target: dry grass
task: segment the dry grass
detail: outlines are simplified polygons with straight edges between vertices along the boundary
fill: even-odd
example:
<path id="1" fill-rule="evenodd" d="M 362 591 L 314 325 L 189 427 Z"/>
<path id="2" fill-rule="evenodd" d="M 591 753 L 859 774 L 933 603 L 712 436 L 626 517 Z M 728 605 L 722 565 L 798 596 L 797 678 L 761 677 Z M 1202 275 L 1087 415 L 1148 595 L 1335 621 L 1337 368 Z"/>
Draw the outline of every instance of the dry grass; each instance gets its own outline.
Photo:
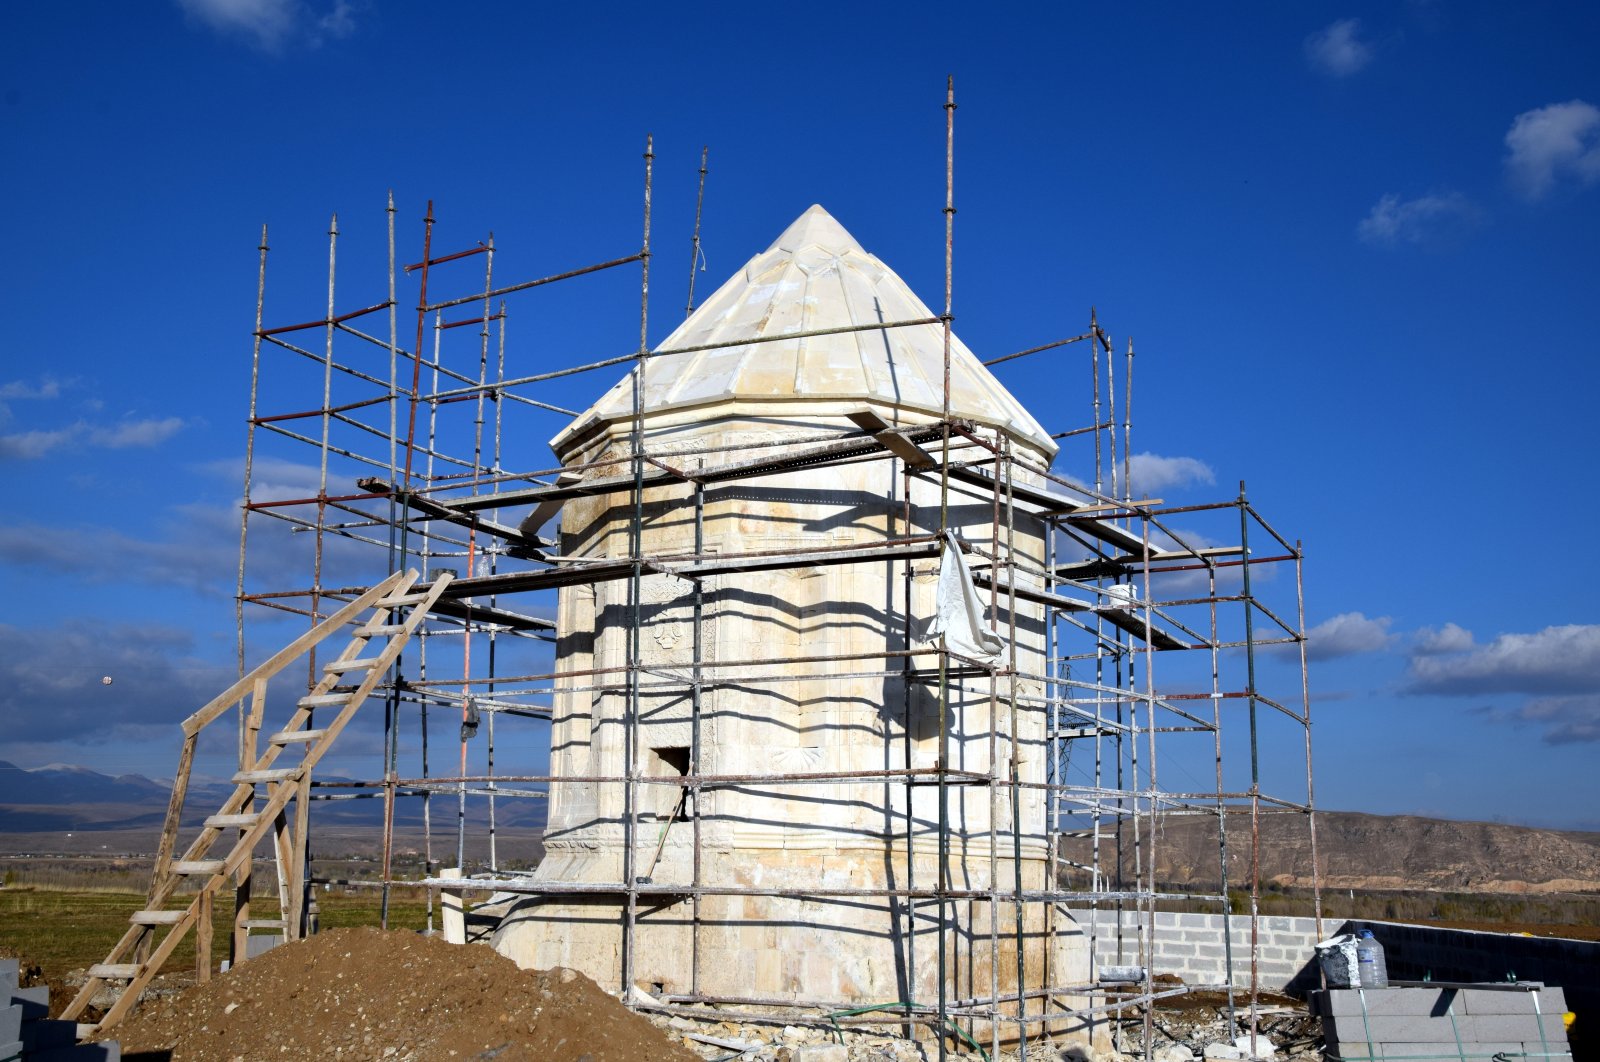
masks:
<path id="1" fill-rule="evenodd" d="M 59 1009 L 70 997 L 65 975 L 103 960 L 128 927 L 128 916 L 143 907 L 143 884 L 138 890 L 116 891 L 109 888 L 59 889 L 36 886 L 0 887 L 0 953 L 10 953 L 40 967 L 45 980 L 52 985 L 52 1008 Z M 328 928 L 379 924 L 379 895 L 374 889 L 351 893 L 331 892 L 318 894 L 321 925 Z M 390 927 L 421 929 L 426 925 L 426 910 L 422 897 L 408 891 L 391 896 Z M 213 917 L 213 960 L 218 963 L 227 956 L 233 912 L 231 898 L 219 898 Z M 169 972 L 192 973 L 195 960 L 193 932 L 188 934 L 164 968 Z M 253 901 L 252 918 L 273 918 L 278 913 L 275 898 L 257 896 Z"/>

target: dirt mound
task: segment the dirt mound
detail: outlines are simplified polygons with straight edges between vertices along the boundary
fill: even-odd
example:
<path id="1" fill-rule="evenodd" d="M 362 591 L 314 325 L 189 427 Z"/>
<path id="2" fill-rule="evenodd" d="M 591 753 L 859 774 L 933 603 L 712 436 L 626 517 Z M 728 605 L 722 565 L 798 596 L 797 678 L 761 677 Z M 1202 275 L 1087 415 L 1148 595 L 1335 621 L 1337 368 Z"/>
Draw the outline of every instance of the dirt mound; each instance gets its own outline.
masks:
<path id="1" fill-rule="evenodd" d="M 525 971 L 484 946 L 455 946 L 408 932 L 340 928 L 279 947 L 175 998 L 147 1004 L 106 1034 L 121 1042 L 125 1057 L 170 1058 L 171 1062 L 249 1062 L 305 1059 L 410 1062 L 492 1059 L 498 1062 L 690 1062 L 699 1061 L 582 975 L 567 970 Z"/>

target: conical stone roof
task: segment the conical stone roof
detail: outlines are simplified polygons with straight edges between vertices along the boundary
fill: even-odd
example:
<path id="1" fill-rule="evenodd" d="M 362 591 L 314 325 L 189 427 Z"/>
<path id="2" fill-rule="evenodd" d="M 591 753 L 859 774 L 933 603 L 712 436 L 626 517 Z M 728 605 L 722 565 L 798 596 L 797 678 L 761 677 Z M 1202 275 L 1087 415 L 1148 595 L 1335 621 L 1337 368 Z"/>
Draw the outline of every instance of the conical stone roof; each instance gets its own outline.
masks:
<path id="1" fill-rule="evenodd" d="M 788 403 L 873 405 L 911 414 L 899 423 L 938 420 L 943 408 L 943 331 L 937 323 L 904 328 L 866 331 L 751 344 L 649 358 L 643 396 L 647 420 L 672 412 L 736 402 L 747 408 Z M 891 269 L 865 250 L 827 211 L 813 204 L 766 251 L 753 257 L 656 349 L 663 350 L 856 325 L 927 318 L 936 316 Z M 951 337 L 951 415 L 1001 429 L 1050 456 L 1058 449 L 1049 435 L 958 338 Z M 631 419 L 633 412 L 632 376 L 623 378 L 551 442 L 558 455 L 606 423 Z"/>

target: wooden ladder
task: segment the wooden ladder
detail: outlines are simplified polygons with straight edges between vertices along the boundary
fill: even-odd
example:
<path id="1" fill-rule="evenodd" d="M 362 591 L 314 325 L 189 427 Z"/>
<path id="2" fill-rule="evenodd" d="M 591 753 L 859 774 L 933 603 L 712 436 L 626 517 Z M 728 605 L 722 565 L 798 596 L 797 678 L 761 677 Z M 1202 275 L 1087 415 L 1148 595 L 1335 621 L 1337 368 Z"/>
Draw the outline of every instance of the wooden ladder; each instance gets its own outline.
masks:
<path id="1" fill-rule="evenodd" d="M 87 981 L 62 1014 L 63 1019 L 78 1019 L 102 987 L 113 987 L 118 997 L 92 1030 L 108 1028 L 126 1015 L 190 930 L 196 930 L 197 978 L 203 981 L 210 976 L 213 898 L 231 881 L 236 884 L 237 910 L 233 942 L 236 962 L 244 960 L 251 928 L 279 929 L 287 940 L 302 935 L 305 917 L 305 844 L 312 771 L 371 692 L 382 681 L 412 633 L 420 626 L 451 580 L 447 573 L 415 592 L 416 571 L 394 573 L 301 635 L 183 722 L 184 742 L 145 906 L 130 917 L 130 927 L 103 962 L 89 967 Z M 234 792 L 215 814 L 206 818 L 198 836 L 177 859 L 173 855 L 198 737 L 205 727 L 248 697 L 249 705 Z M 364 613 L 369 613 L 352 632 L 347 647 L 322 668 L 322 679 L 298 703 L 286 726 L 268 736 L 265 752 L 254 752 L 266 704 L 267 681 Z M 249 895 L 253 853 L 269 831 L 274 831 L 281 919 L 250 921 Z M 165 905 L 181 881 L 199 879 L 198 890 L 185 908 L 168 910 Z M 293 766 L 276 766 L 281 753 L 295 745 L 304 751 Z M 231 831 L 235 836 L 223 855 L 212 854 L 220 839 Z M 331 722 L 313 721 L 316 709 L 338 709 Z M 257 803 L 257 787 L 264 789 L 264 799 Z"/>

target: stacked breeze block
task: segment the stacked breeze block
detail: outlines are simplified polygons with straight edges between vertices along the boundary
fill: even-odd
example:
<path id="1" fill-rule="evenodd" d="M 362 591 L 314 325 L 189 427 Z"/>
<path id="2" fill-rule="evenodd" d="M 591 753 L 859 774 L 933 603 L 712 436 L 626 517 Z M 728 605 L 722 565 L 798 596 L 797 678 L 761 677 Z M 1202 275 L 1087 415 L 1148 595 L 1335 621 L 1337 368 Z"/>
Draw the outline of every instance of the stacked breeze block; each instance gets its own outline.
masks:
<path id="1" fill-rule="evenodd" d="M 1526 982 L 1516 984 L 1445 987 L 1394 987 L 1379 989 L 1330 989 L 1311 992 L 1307 998 L 1312 1012 L 1321 1018 L 1329 1060 L 1408 1062 L 1487 1062 L 1501 1055 L 1511 1062 L 1565 1062 L 1571 1058 L 1564 1024 L 1565 1000 L 1562 989 Z"/>
<path id="2" fill-rule="evenodd" d="M 118 1043 L 77 1044 L 77 1023 L 48 1019 L 49 991 L 47 986 L 18 988 L 19 965 L 16 959 L 0 959 L 0 1062 L 119 1062 L 121 1055 Z"/>

